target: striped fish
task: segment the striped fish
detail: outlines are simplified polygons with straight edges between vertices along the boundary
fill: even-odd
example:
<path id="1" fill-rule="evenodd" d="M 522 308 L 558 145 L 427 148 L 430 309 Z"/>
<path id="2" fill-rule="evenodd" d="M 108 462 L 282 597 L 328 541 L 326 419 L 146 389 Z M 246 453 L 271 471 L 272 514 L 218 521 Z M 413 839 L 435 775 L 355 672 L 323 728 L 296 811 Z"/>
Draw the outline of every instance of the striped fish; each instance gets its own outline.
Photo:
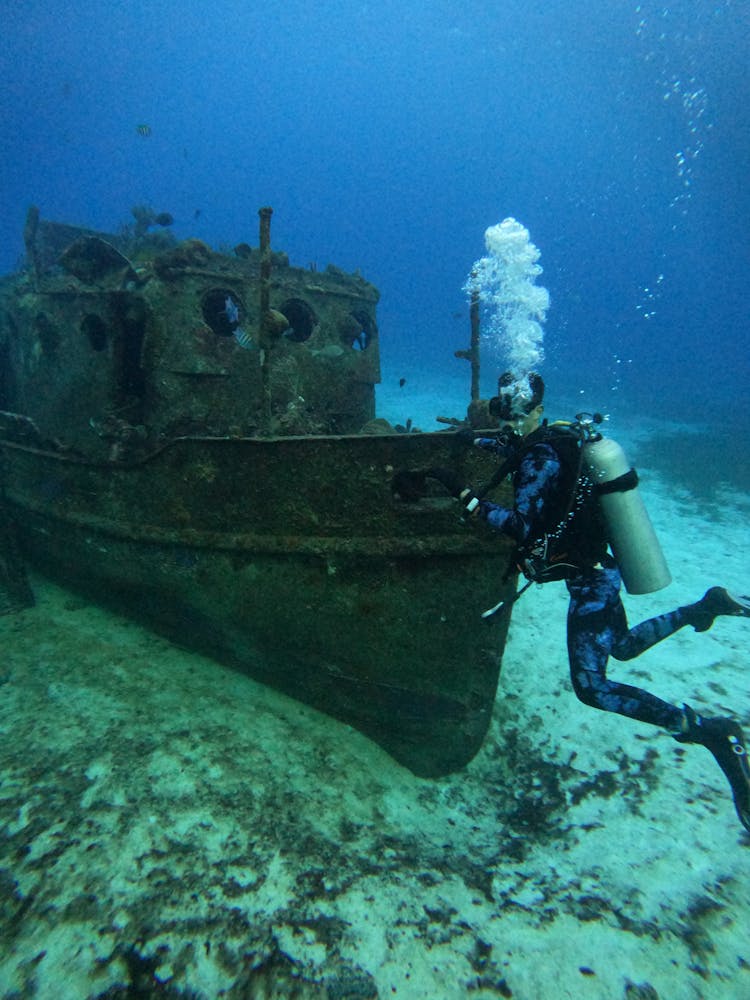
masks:
<path id="1" fill-rule="evenodd" d="M 238 326 L 233 332 L 233 335 L 237 343 L 244 349 L 250 349 L 253 345 L 253 341 L 252 336 Z"/>

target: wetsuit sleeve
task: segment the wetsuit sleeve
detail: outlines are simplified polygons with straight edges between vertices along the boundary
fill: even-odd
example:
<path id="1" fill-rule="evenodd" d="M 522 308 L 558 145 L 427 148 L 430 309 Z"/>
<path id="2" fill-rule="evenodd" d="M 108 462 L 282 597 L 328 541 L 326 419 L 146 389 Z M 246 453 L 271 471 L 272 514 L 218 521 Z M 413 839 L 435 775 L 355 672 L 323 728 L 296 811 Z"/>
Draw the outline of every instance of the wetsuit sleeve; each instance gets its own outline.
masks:
<path id="1" fill-rule="evenodd" d="M 501 457 L 505 458 L 509 457 L 513 450 L 513 444 L 499 439 L 495 437 L 479 437 L 474 440 L 474 445 L 483 450 L 489 451 Z"/>
<path id="2" fill-rule="evenodd" d="M 513 508 L 504 508 L 489 501 L 481 501 L 478 513 L 490 527 L 509 536 L 520 544 L 531 538 L 540 537 L 544 532 L 544 512 L 559 486 L 561 478 L 561 463 L 554 449 L 546 444 L 539 444 L 530 450 L 522 460 L 514 479 L 515 500 Z"/>

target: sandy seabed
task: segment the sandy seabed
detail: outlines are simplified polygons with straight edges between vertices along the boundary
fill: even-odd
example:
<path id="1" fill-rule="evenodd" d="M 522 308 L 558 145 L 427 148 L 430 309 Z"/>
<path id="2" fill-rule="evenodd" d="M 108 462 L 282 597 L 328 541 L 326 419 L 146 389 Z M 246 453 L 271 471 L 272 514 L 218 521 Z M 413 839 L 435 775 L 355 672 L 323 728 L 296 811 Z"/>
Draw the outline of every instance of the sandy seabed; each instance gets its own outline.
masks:
<path id="1" fill-rule="evenodd" d="M 567 680 L 564 585 L 532 588 L 515 609 L 490 731 L 480 754 L 461 772 L 439 780 L 418 779 L 357 732 L 202 656 L 188 652 L 37 577 L 35 608 L 0 619 L 0 989 L 3 998 L 186 997 L 444 1000 L 489 997 L 660 1000 L 750 997 L 750 840 L 735 816 L 726 780 L 704 748 L 682 746 L 650 727 L 578 704 Z M 632 622 L 695 599 L 716 582 L 746 593 L 747 495 L 725 491 L 719 503 L 704 505 L 654 473 L 642 488 L 676 581 L 662 593 L 625 600 Z M 708 714 L 734 714 L 750 731 L 749 622 L 724 618 L 702 636 L 687 628 L 636 661 L 612 665 L 612 675 Z M 413 416 L 434 411 L 433 393 L 409 401 Z"/>

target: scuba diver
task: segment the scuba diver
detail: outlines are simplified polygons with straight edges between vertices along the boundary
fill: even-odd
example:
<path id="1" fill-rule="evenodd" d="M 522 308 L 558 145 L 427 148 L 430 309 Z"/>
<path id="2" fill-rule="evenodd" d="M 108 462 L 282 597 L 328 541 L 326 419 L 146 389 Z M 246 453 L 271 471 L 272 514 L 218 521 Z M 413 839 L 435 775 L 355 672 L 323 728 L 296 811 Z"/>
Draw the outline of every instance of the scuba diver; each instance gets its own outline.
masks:
<path id="1" fill-rule="evenodd" d="M 689 624 L 697 633 L 709 630 L 718 616 L 750 617 L 750 597 L 736 597 L 720 586 L 711 587 L 700 600 L 630 627 L 620 595 L 623 580 L 630 593 L 648 593 L 665 586 L 671 579 L 638 492 L 636 471 L 629 468 L 618 445 L 601 437 L 593 428 L 603 417 L 580 415 L 574 424 L 542 424 L 544 381 L 534 371 L 521 379 L 508 372 L 499 377 L 498 395 L 489 401 L 489 414 L 504 427 L 498 436 L 477 438 L 469 427 L 458 432 L 464 442 L 497 452 L 505 460 L 487 488 L 477 493 L 449 469 L 431 469 L 424 473 L 440 482 L 462 504 L 466 517 L 479 518 L 517 543 L 515 563 L 528 581 L 516 598 L 532 583 L 564 579 L 570 596 L 567 620 L 567 641 L 571 680 L 576 695 L 584 704 L 664 728 L 680 743 L 703 745 L 711 752 L 729 782 L 740 823 L 750 832 L 750 769 L 741 725 L 729 717 L 704 717 L 687 705 L 677 707 L 642 689 L 611 680 L 607 675 L 607 659 L 630 660 Z M 483 495 L 509 475 L 513 476 L 514 507 L 505 509 Z"/>

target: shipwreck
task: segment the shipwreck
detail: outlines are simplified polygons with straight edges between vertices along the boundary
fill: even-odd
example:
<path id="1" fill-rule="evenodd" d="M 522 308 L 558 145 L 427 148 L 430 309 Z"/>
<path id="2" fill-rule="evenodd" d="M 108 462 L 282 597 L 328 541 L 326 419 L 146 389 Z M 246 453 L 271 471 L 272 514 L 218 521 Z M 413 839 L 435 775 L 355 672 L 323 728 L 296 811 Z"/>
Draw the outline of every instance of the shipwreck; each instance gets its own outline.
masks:
<path id="1" fill-rule="evenodd" d="M 437 776 L 462 767 L 478 752 L 490 721 L 511 607 L 483 620 L 481 612 L 514 594 L 510 542 L 461 521 L 455 503 L 438 490 L 408 504 L 393 492 L 394 473 L 401 469 L 452 465 L 474 483 L 489 479 L 494 467 L 478 450 L 459 447 L 451 430 L 409 434 L 376 417 L 375 388 L 380 378 L 377 289 L 358 274 L 295 267 L 270 245 L 271 209 L 260 209 L 260 244 L 218 253 L 196 239 L 179 242 L 161 233 L 106 234 L 46 221 L 32 208 L 26 222 L 24 267 L 0 282 L 0 565 L 7 611 L 27 602 L 23 564 L 136 618 L 178 642 L 217 658 L 361 730 L 419 776 Z"/>

